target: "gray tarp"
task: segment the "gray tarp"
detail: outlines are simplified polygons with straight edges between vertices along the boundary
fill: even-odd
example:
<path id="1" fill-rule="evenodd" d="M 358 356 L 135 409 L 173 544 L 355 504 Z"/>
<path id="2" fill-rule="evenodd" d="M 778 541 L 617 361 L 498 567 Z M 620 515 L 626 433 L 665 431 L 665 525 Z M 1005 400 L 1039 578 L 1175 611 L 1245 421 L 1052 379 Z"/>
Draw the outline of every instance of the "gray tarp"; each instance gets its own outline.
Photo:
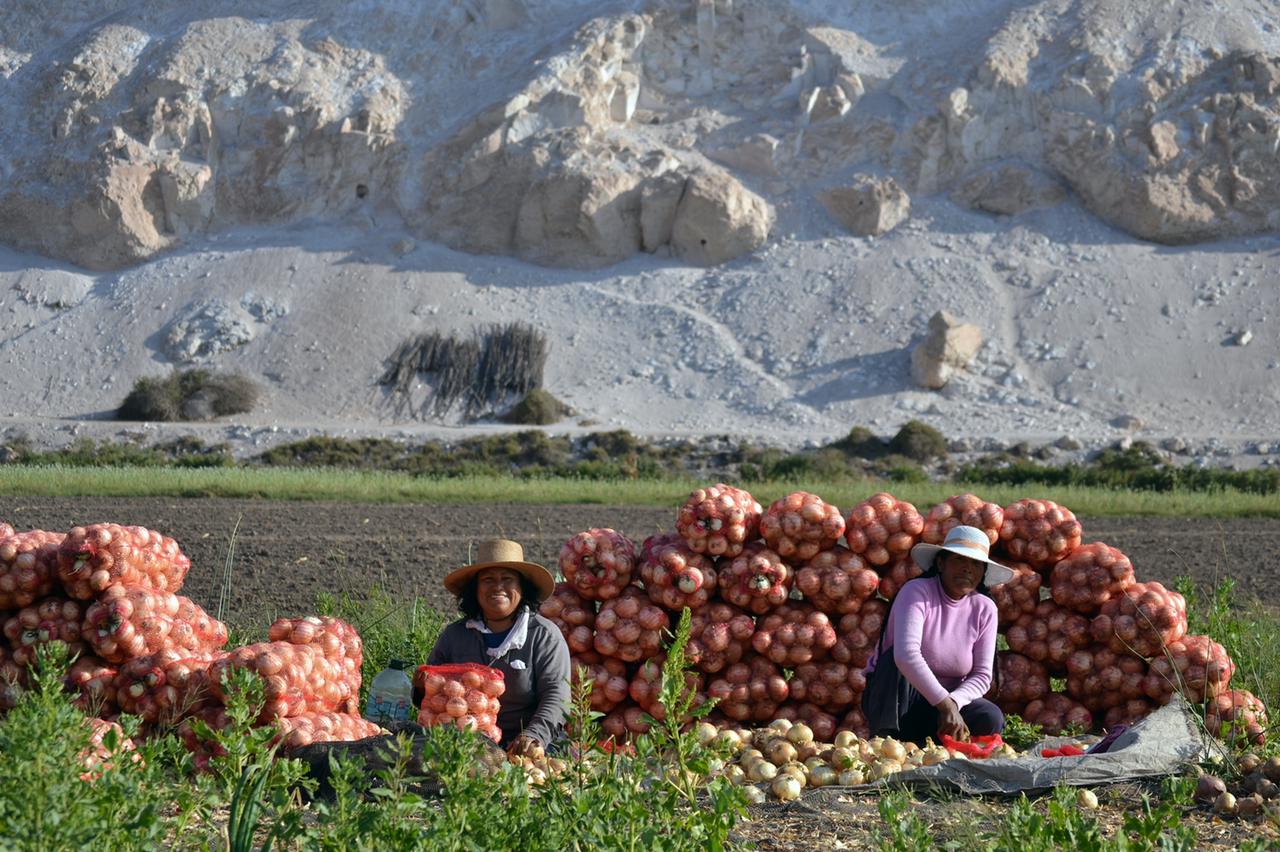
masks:
<path id="1" fill-rule="evenodd" d="M 898 773 L 882 782 L 894 785 L 930 785 L 955 788 L 966 794 L 1010 794 L 1048 789 L 1058 785 L 1091 786 L 1166 775 L 1178 772 L 1190 764 L 1225 755 L 1218 742 L 1209 736 L 1193 710 L 1185 701 L 1175 696 L 1174 702 L 1157 710 L 1122 733 L 1107 752 L 1074 757 L 1042 758 L 1039 752 L 1074 740 L 1063 738 L 1048 739 L 1015 758 L 975 760 L 955 759 Z M 859 787 L 827 788 L 806 792 L 806 803 L 815 805 L 813 793 L 868 790 L 878 785 L 863 785 Z"/>

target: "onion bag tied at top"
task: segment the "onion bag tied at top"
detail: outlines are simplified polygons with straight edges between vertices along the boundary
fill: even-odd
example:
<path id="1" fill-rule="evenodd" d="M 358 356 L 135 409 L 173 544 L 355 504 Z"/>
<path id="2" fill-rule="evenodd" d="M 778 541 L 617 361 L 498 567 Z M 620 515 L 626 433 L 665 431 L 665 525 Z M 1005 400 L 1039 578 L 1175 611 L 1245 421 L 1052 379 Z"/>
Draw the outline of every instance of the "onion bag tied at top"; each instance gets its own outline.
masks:
<path id="1" fill-rule="evenodd" d="M 497 724 L 501 696 L 505 691 L 504 673 L 499 669 L 475 663 L 428 665 L 419 666 L 414 675 L 414 685 L 424 692 L 417 722 L 425 726 L 452 725 L 464 730 L 478 731 L 496 742 L 501 741 L 501 731 Z"/>
<path id="2" fill-rule="evenodd" d="M 173 539 L 142 527 L 105 523 L 73 528 L 59 546 L 57 558 L 57 576 L 68 596 L 83 600 L 91 599 L 112 585 L 140 586 L 162 591 L 175 592 L 180 589 L 190 567 L 190 561 Z"/>

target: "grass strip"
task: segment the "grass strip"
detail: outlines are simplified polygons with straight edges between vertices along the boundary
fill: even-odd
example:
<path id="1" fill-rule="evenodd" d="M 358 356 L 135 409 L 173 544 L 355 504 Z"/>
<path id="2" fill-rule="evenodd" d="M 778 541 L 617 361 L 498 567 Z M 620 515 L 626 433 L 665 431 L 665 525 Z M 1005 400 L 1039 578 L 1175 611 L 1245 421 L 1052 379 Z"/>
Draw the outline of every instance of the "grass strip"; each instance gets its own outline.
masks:
<path id="1" fill-rule="evenodd" d="M 388 472 L 353 471 L 333 468 L 203 468 L 7 466 L 0 468 L 0 496 L 195 497 L 253 498 L 277 500 L 391 503 L 522 503 L 674 506 L 683 500 L 689 491 L 709 482 L 687 478 L 589 479 L 476 475 L 439 478 Z M 972 491 L 987 499 L 1004 505 L 1026 496 L 1054 500 L 1085 516 L 1280 517 L 1280 503 L 1275 497 L 1227 489 L 1200 491 L 1156 491 L 1034 484 L 986 486 L 948 482 L 908 483 L 865 478 L 793 478 L 741 483 L 764 505 L 794 490 L 812 491 L 846 510 L 881 489 L 926 508 L 952 495 Z"/>

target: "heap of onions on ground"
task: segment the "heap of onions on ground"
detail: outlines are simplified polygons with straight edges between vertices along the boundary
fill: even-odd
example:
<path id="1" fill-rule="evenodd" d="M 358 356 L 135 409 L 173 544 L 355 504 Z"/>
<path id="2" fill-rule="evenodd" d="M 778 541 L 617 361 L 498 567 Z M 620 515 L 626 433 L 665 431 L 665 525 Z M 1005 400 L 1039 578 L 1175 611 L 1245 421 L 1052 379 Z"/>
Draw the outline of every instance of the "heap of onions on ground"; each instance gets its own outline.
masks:
<path id="1" fill-rule="evenodd" d="M 1071 510 L 1050 500 L 1023 498 L 1003 507 L 968 492 L 950 497 L 924 511 L 886 492 L 876 493 L 845 514 L 815 494 L 799 490 L 774 501 L 765 512 L 744 489 L 719 484 L 697 489 L 677 511 L 672 530 L 651 536 L 639 547 L 611 528 L 595 528 L 570 537 L 560 552 L 565 581 L 542 609 L 566 634 L 576 667 L 594 684 L 593 707 L 609 714 L 610 733 L 637 734 L 647 730 L 642 707 L 622 689 L 664 651 L 667 629 L 687 606 L 692 612 L 688 659 L 707 678 L 702 688 L 719 702 L 709 719 L 724 727 L 783 718 L 866 732 L 860 705 L 865 667 L 872 656 L 891 603 L 903 584 L 922 573 L 908 554 L 917 542 L 939 543 L 958 523 L 979 527 L 992 543 L 992 558 L 1014 567 L 1015 578 L 990 590 L 1009 651 L 999 654 L 1000 681 L 990 694 L 1005 711 L 1042 725 L 1047 733 L 1133 722 L 1181 692 L 1192 701 L 1214 700 L 1228 692 L 1234 665 L 1210 637 L 1188 636 L 1183 597 L 1156 582 L 1139 582 L 1128 556 L 1104 542 L 1082 543 L 1083 528 Z M 1257 733 L 1255 699 L 1251 694 L 1214 718 Z M 1053 678 L 1067 682 L 1063 692 L 1052 691 Z"/>

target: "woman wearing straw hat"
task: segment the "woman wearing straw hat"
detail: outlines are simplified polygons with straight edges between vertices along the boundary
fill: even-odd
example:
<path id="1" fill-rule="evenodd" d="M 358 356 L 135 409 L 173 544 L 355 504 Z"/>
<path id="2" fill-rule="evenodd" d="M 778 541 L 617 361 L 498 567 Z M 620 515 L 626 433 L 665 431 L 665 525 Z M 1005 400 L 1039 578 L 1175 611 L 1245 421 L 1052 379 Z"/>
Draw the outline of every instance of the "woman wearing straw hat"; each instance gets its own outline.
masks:
<path id="1" fill-rule="evenodd" d="M 958 526 L 949 531 L 942 545 L 916 544 L 910 555 L 925 574 L 903 585 L 892 605 L 876 653 L 869 666 L 862 707 L 872 733 L 922 743 L 926 738 L 946 734 L 958 740 L 1001 732 L 1005 717 L 996 705 L 983 698 L 992 684 L 997 626 L 997 608 L 985 590 L 1012 578 L 1013 571 L 989 560 L 989 538 L 983 530 L 968 526 Z"/>
<path id="2" fill-rule="evenodd" d="M 570 653 L 562 633 L 553 623 L 538 614 L 538 604 L 554 590 L 554 579 L 545 567 L 526 561 L 520 543 L 498 538 L 479 544 L 476 562 L 454 570 L 444 578 L 445 589 L 458 596 L 458 606 L 465 616 L 445 627 L 429 656 L 428 664 L 481 663 L 502 670 L 506 682 L 497 721 L 502 733 L 502 746 L 513 753 L 527 754 L 551 744 L 561 736 L 570 704 Z"/>

